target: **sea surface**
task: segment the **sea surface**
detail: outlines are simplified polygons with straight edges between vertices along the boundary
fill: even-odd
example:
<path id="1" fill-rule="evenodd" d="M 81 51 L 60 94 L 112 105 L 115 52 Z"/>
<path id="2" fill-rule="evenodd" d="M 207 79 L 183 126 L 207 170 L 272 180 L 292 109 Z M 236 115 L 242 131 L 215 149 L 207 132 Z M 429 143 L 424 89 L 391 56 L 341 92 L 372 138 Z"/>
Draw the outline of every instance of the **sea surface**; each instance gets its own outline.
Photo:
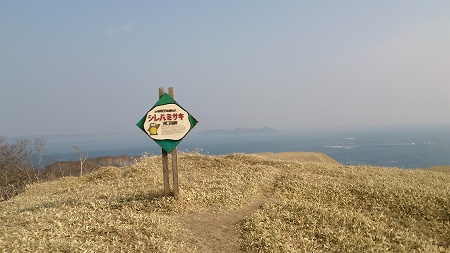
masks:
<path id="1" fill-rule="evenodd" d="M 275 133 L 263 134 L 259 133 L 243 134 L 226 134 L 204 135 L 191 131 L 178 146 L 178 151 L 191 152 L 198 152 L 211 155 L 220 155 L 236 153 L 283 152 L 297 151 L 302 152 L 323 152 L 343 165 L 367 165 L 404 168 L 419 168 L 443 165 L 450 165 L 450 125 L 442 126 L 410 126 L 404 127 L 353 129 L 285 129 Z M 75 135 L 42 136 L 46 141 L 47 156 L 55 160 L 65 161 L 77 159 L 77 154 L 72 145 L 77 145 L 91 157 L 127 155 L 140 156 L 144 154 L 151 155 L 161 155 L 161 148 L 144 133 L 138 129 L 134 132 L 126 133 L 110 133 Z"/>

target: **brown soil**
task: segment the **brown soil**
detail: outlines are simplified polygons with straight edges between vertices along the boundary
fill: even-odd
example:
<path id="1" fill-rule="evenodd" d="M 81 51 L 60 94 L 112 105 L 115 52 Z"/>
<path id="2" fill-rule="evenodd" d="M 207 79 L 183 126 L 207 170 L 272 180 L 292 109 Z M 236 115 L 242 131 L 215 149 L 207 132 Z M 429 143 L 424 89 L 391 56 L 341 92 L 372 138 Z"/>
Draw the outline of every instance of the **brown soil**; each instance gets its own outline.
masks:
<path id="1" fill-rule="evenodd" d="M 231 210 L 219 211 L 205 211 L 198 213 L 193 213 L 179 217 L 181 224 L 187 229 L 191 231 L 194 237 L 190 243 L 196 247 L 198 252 L 240 252 L 239 245 L 239 236 L 238 229 L 239 223 L 243 221 L 248 216 L 255 212 L 261 205 L 270 200 L 266 197 L 257 197 L 249 205 Z"/>

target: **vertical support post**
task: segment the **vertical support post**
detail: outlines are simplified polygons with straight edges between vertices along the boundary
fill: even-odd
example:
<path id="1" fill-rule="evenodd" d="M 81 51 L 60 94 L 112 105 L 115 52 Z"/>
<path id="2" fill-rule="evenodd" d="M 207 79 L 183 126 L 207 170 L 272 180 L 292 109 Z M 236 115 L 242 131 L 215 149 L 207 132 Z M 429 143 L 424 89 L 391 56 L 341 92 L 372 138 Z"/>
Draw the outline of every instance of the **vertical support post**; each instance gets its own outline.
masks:
<path id="1" fill-rule="evenodd" d="M 179 193 L 178 175 L 177 160 L 177 147 L 175 147 L 171 153 L 172 157 L 172 165 L 173 183 L 173 189 L 174 197 L 177 198 Z M 173 87 L 169 87 L 168 90 L 170 96 L 174 99 L 174 91 Z"/>
<path id="2" fill-rule="evenodd" d="M 166 196 L 166 197 L 170 196 L 169 176 L 168 161 L 168 154 L 163 148 L 162 150 L 162 154 L 163 172 L 164 192 L 164 196 Z M 162 88 L 159 88 L 159 98 L 164 95 L 164 88 L 160 87 Z"/>

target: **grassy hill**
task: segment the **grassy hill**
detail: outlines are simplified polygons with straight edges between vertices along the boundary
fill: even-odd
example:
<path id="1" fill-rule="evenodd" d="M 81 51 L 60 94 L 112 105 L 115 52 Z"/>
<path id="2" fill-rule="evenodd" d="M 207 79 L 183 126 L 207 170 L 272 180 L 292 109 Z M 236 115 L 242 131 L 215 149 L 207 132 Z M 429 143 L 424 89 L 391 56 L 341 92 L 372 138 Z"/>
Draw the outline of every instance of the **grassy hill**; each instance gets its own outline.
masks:
<path id="1" fill-rule="evenodd" d="M 29 186 L 24 193 L 0 204 L 0 249 L 9 252 L 214 252 L 450 252 L 450 174 L 426 170 L 408 170 L 363 166 L 343 166 L 327 159 L 320 162 L 307 162 L 296 159 L 284 160 L 273 156 L 236 154 L 223 156 L 206 156 L 194 153 L 179 154 L 180 197 L 176 199 L 163 197 L 161 157 L 143 157 L 136 163 L 124 168 L 106 167 L 82 177 L 66 177 L 53 181 Z"/>

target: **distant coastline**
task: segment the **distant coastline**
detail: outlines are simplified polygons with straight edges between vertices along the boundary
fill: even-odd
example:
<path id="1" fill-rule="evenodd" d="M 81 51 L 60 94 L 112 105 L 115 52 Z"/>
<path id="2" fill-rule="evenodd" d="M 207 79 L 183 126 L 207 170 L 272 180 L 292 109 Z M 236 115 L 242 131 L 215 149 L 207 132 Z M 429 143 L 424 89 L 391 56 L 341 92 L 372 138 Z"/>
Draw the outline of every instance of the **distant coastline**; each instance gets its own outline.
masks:
<path id="1" fill-rule="evenodd" d="M 310 131 L 278 129 L 273 133 L 263 133 L 245 128 L 231 129 L 215 132 L 210 130 L 197 134 L 204 129 L 190 134 L 178 145 L 179 150 L 187 151 L 200 150 L 203 154 L 216 155 L 222 155 L 235 153 L 290 152 L 316 152 L 325 154 L 343 165 L 369 165 L 385 167 L 412 168 L 426 168 L 436 166 L 450 166 L 450 144 L 449 125 L 437 126 L 417 126 L 390 128 L 366 129 L 339 129 Z M 137 130 L 133 132 L 113 133 L 103 133 L 83 135 L 61 135 L 43 136 L 46 141 L 45 148 L 46 152 L 45 157 L 50 163 L 54 161 L 78 161 L 77 155 L 72 145 L 77 145 L 89 154 L 89 158 L 108 156 L 120 156 L 125 155 L 136 156 L 160 154 L 161 148 L 143 133 Z M 220 134 L 220 132 L 227 132 L 236 134 Z"/>
<path id="2" fill-rule="evenodd" d="M 197 134 L 204 135 L 213 135 L 232 134 L 243 134 L 262 133 L 275 133 L 279 131 L 270 127 L 264 127 L 262 128 L 244 128 L 224 129 L 214 129 L 202 131 L 197 133 Z"/>

